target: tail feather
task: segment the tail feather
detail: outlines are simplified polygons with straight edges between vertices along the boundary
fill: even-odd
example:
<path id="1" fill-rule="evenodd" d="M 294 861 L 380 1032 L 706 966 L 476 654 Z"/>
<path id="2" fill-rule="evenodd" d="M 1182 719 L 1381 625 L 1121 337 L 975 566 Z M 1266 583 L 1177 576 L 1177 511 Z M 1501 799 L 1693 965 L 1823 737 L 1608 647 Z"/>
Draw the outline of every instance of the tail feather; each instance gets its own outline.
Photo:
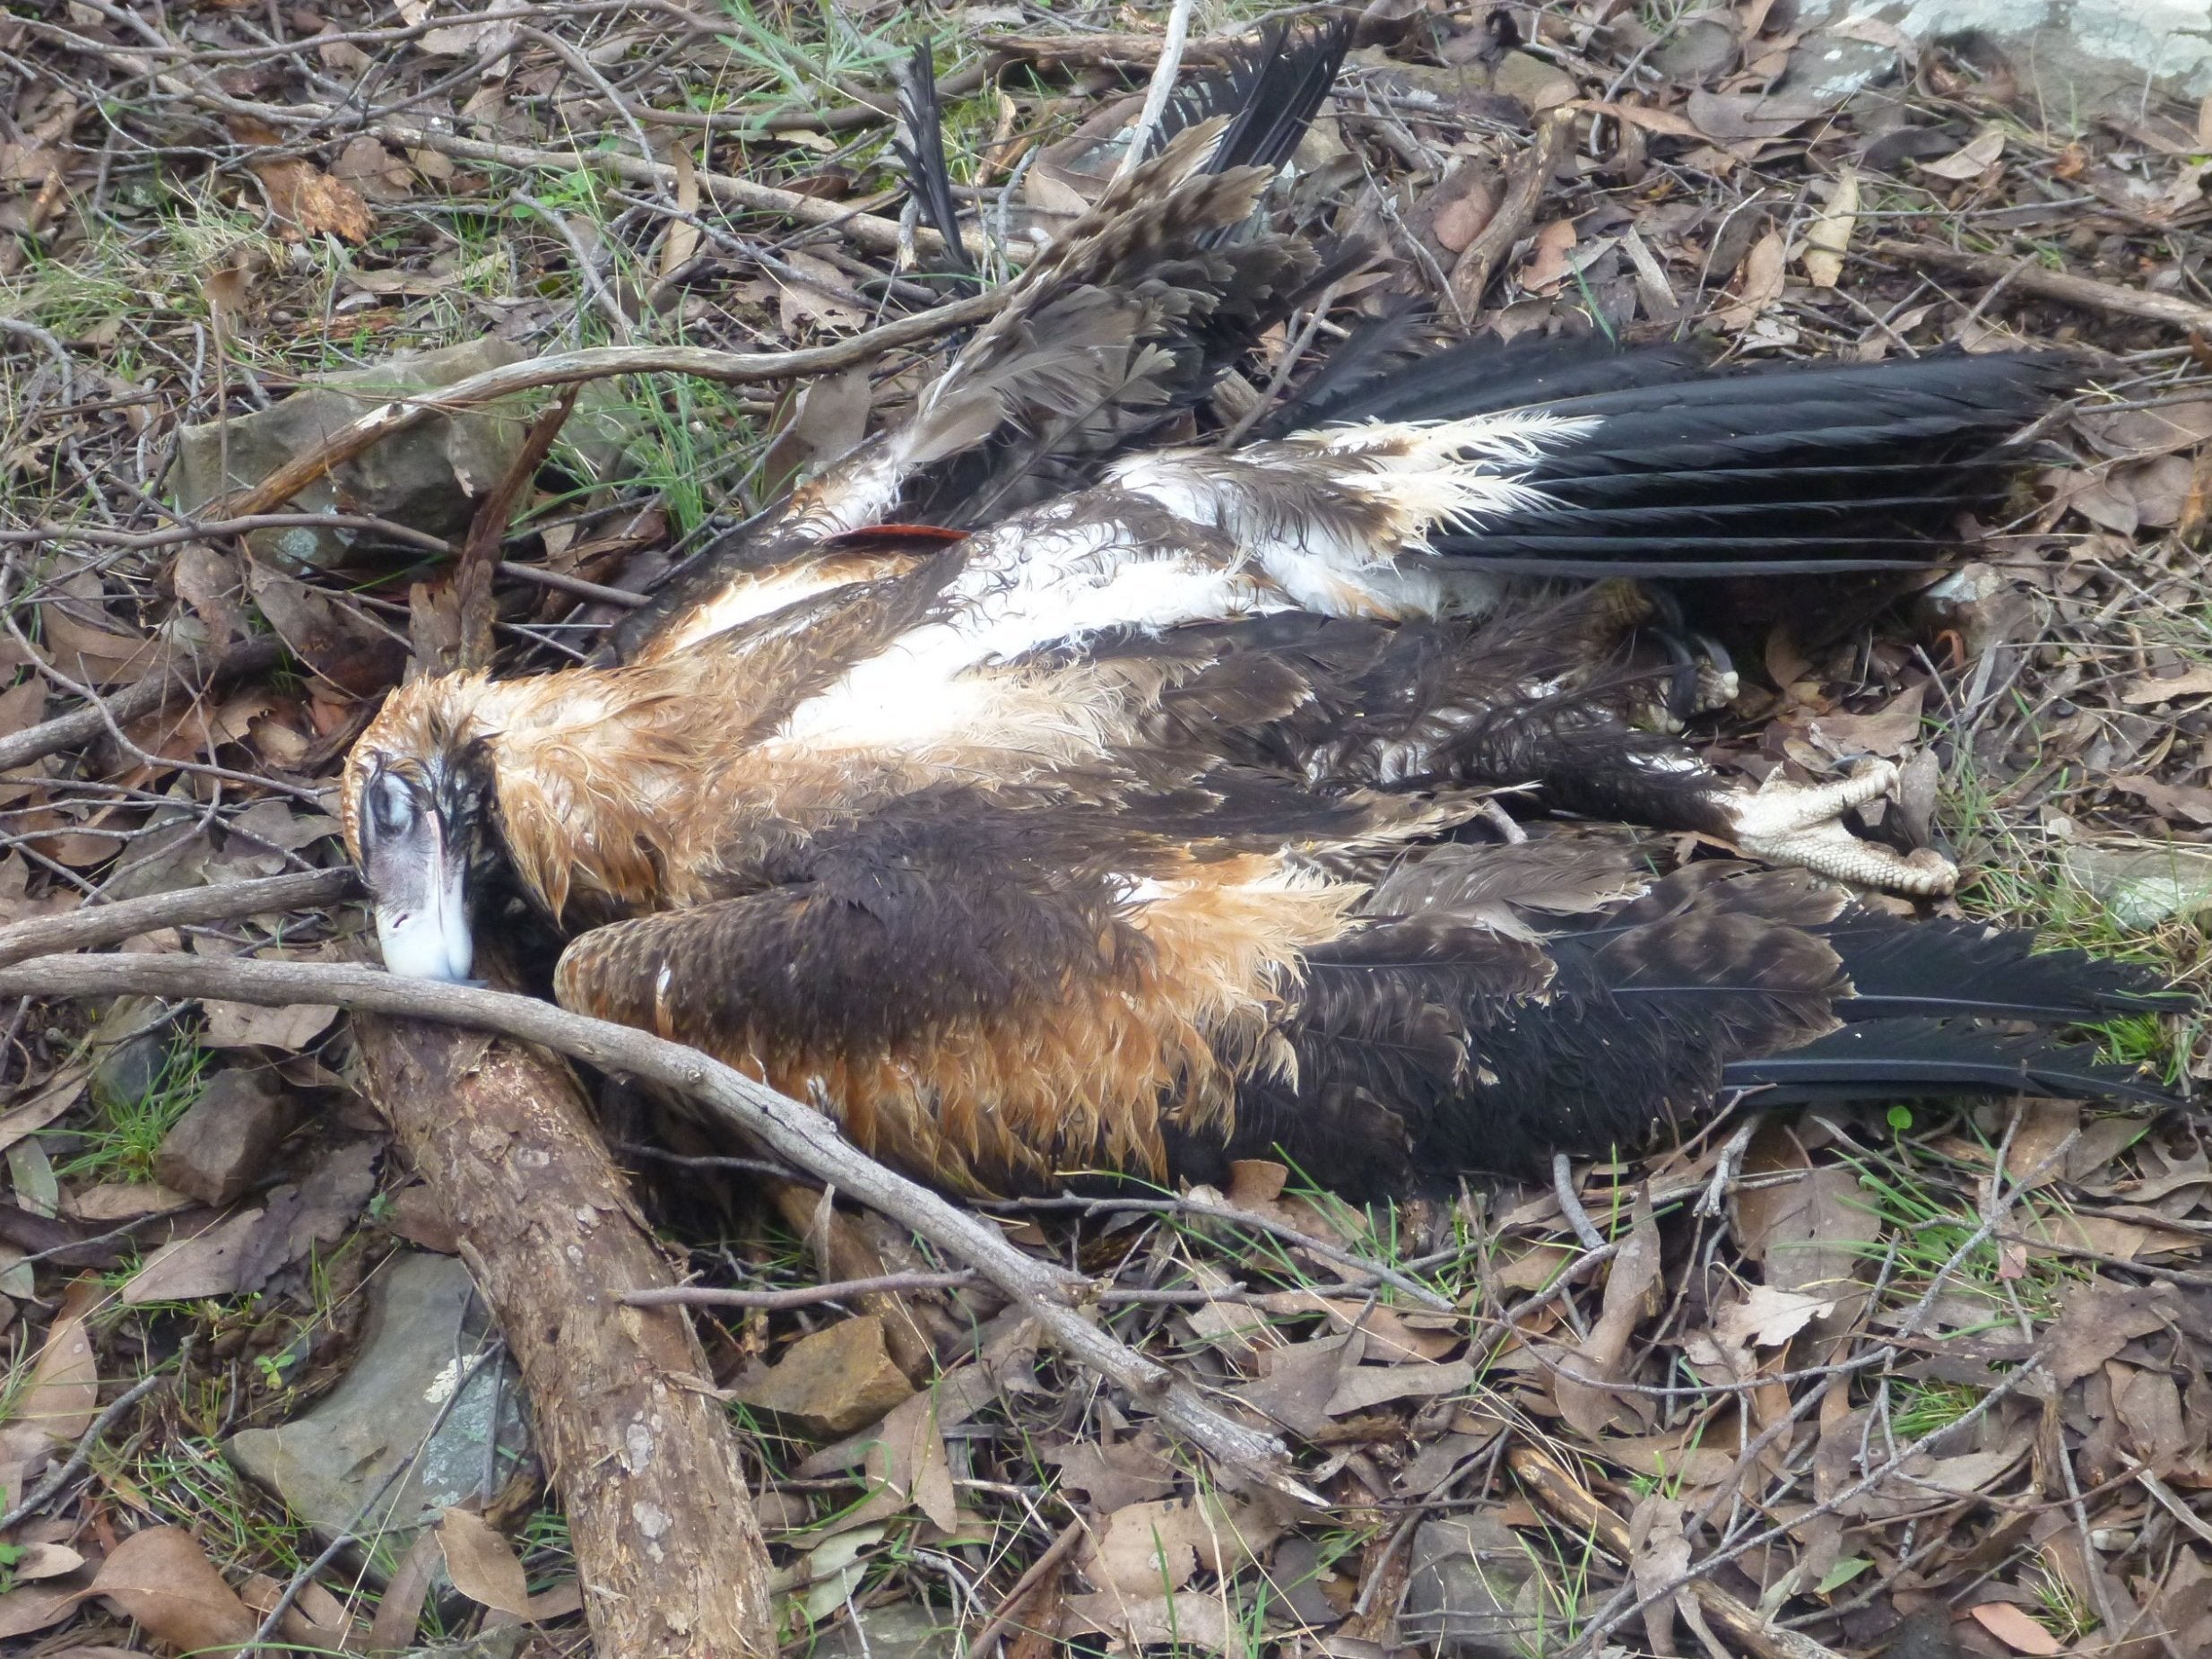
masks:
<path id="1" fill-rule="evenodd" d="M 2175 1099 L 2126 1068 L 2095 1063 L 2083 1047 L 2054 1044 L 2040 1033 L 2009 1034 L 1964 1021 L 1914 1019 L 1854 1023 L 1798 1048 L 1773 1055 L 1731 1061 L 1722 1070 L 1723 1088 L 1757 1089 L 1759 1105 L 1887 1100 L 1920 1096 L 1982 1093 L 2096 1099 L 2155 1106 L 2173 1106 Z"/>
<path id="2" fill-rule="evenodd" d="M 1219 113 L 1233 116 L 1208 167 L 1214 172 L 1250 165 L 1274 170 L 1288 161 L 1335 82 L 1353 36 L 1351 17 L 1339 15 L 1293 33 L 1280 21 L 1268 25 L 1255 44 L 1238 54 L 1226 69 L 1187 84 L 1171 103 L 1159 142 L 1175 131 Z"/>
<path id="3" fill-rule="evenodd" d="M 2036 952 L 2034 933 L 1943 919 L 1907 922 L 1854 910 L 1820 931 L 1843 960 L 1855 993 L 1837 1011 L 1852 1021 L 1880 1018 L 1970 1016 L 2058 1025 L 2091 1023 L 2124 1014 L 2170 1010 L 2178 1001 L 2147 967 L 2069 950 Z"/>
<path id="4" fill-rule="evenodd" d="M 925 217 L 944 239 L 946 262 L 958 272 L 973 277 L 976 268 L 963 240 L 943 144 L 941 111 L 930 47 L 919 42 L 897 78 L 898 124 L 890 144 L 906 177 L 909 188 Z"/>

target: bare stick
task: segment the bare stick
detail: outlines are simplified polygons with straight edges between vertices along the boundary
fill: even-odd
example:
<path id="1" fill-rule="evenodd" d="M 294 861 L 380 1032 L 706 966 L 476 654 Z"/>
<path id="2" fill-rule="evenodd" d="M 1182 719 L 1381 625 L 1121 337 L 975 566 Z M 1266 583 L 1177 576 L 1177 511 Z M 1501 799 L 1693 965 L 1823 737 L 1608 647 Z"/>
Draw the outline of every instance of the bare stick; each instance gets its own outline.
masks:
<path id="1" fill-rule="evenodd" d="M 679 180 L 675 167 L 620 152 L 564 152 L 468 138 L 454 133 L 403 123 L 384 122 L 374 129 L 379 138 L 409 147 L 428 148 L 455 158 L 568 174 L 590 166 L 633 183 L 653 186 L 672 192 Z M 896 253 L 901 241 L 898 221 L 856 211 L 838 203 L 698 167 L 694 171 L 700 189 L 718 203 L 837 230 L 846 239 L 872 253 Z M 941 250 L 942 239 L 933 230 L 917 228 L 915 239 L 927 251 Z M 989 252 L 981 238 L 976 238 L 968 251 L 979 257 Z"/>
<path id="2" fill-rule="evenodd" d="M 2044 268 L 2032 260 L 2011 256 L 1973 253 L 1938 244 L 1890 239 L 1875 242 L 1871 253 L 1913 265 L 1931 265 L 1983 280 L 2004 282 L 2015 290 L 2106 314 L 2135 317 L 2198 332 L 2212 333 L 2212 307 L 2175 295 L 2151 292 Z"/>
<path id="3" fill-rule="evenodd" d="M 638 1029 L 582 1016 L 534 999 L 472 987 L 405 979 L 370 968 L 329 964 L 162 955 L 49 956 L 0 969 L 0 995 L 85 996 L 131 991 L 160 996 L 222 999 L 276 1006 L 311 1003 L 486 1029 L 678 1090 L 807 1173 L 879 1211 L 973 1265 L 1028 1312 L 1068 1356 L 1122 1386 L 1177 1433 L 1227 1469 L 1319 1507 L 1326 1502 L 1297 1479 L 1281 1442 L 1218 1411 L 1190 1382 L 1123 1343 L 1087 1319 L 1071 1304 L 1086 1282 L 1074 1273 L 1022 1254 L 993 1225 L 870 1159 L 844 1139 L 828 1118 L 702 1054 Z"/>
<path id="4" fill-rule="evenodd" d="M 259 914 L 323 908 L 357 896 L 361 889 L 357 874 L 349 867 L 193 888 L 83 908 L 65 915 L 34 917 L 0 928 L 0 967 L 42 954 L 97 948 L 160 928 L 223 922 Z"/>
<path id="5" fill-rule="evenodd" d="M 1033 1564 L 1020 1576 L 984 1628 L 968 1645 L 967 1653 L 986 1659 L 993 1642 L 1005 1631 L 1048 1575 L 1089 1530 L 1080 1516 L 1064 1528 Z"/>
<path id="6" fill-rule="evenodd" d="M 1485 291 L 1514 245 L 1533 220 L 1552 176 L 1567 150 L 1574 133 L 1574 112 L 1559 108 L 1539 117 L 1531 144 L 1511 167 L 1501 203 L 1491 219 L 1459 255 L 1448 279 L 1449 290 L 1462 316 L 1470 320 L 1478 315 Z"/>
<path id="7" fill-rule="evenodd" d="M 526 391 L 631 373 L 680 373 L 735 385 L 803 378 L 841 370 L 898 347 L 922 343 L 995 314 L 1003 296 L 995 291 L 912 316 L 828 345 L 781 352 L 739 353 L 702 347 L 640 346 L 590 348 L 534 358 L 483 371 L 429 392 L 380 404 L 224 504 L 233 517 L 252 517 L 284 503 L 334 467 L 431 415 L 472 408 Z"/>
<path id="8" fill-rule="evenodd" d="M 1128 145 L 1115 172 L 1116 180 L 1125 178 L 1141 164 L 1152 138 L 1160 126 L 1179 71 L 1185 48 L 1193 0 L 1174 0 L 1141 111 L 1129 135 Z"/>
<path id="9" fill-rule="evenodd" d="M 108 733 L 110 720 L 126 723 L 159 710 L 173 698 L 199 691 L 213 684 L 273 667 L 281 658 L 283 647 L 273 638 L 245 640 L 209 664 L 203 659 L 186 659 L 157 671 L 106 699 L 105 709 L 94 705 L 42 723 L 0 739 L 0 771 L 10 770 L 63 750 L 78 747 Z"/>

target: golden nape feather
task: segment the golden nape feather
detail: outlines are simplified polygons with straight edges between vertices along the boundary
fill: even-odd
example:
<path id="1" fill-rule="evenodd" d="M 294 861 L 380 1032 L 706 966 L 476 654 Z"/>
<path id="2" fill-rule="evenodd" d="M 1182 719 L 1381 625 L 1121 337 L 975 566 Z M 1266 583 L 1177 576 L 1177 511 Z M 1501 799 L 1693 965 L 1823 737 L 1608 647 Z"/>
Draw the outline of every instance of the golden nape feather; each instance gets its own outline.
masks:
<path id="1" fill-rule="evenodd" d="M 1683 347 L 1460 346 L 1402 365 L 1365 336 L 1244 441 L 1147 446 L 1167 422 L 1201 423 L 1204 395 L 1293 305 L 1323 263 L 1297 234 L 1242 227 L 1342 54 L 1342 28 L 1274 39 L 1304 99 L 1288 116 L 1180 135 L 1036 263 L 914 409 L 767 517 L 757 536 L 680 579 L 625 637 L 626 662 L 504 682 L 473 674 L 417 681 L 392 695 L 345 768 L 343 815 L 395 971 L 464 977 L 474 898 L 511 888 L 566 942 L 552 979 L 564 1003 L 694 1043 L 836 1116 L 863 1146 L 966 1193 L 1029 1191 L 1097 1175 L 1210 1180 L 1236 1156 L 1277 1156 L 1357 1194 L 1636 1142 L 1755 1090 L 1766 1100 L 2037 1090 L 2155 1100 L 2156 1090 L 2040 1033 L 2161 1003 L 2137 970 L 1992 929 L 1865 911 L 1816 874 L 1922 894 L 1956 877 L 1939 855 L 1860 838 L 1846 818 L 1895 782 L 1886 762 L 1832 782 L 1739 788 L 1644 718 L 1670 697 L 1631 663 L 1632 635 L 1698 643 L 1634 580 L 1539 596 L 1518 576 L 1887 569 L 1934 560 L 1956 511 L 2002 491 L 2008 435 L 2067 384 L 2071 367 L 2024 353 L 1716 375 Z M 1647 829 L 1732 850 L 1665 876 Z M 1698 682 L 1723 699 L 1733 682 L 1721 660 Z"/>

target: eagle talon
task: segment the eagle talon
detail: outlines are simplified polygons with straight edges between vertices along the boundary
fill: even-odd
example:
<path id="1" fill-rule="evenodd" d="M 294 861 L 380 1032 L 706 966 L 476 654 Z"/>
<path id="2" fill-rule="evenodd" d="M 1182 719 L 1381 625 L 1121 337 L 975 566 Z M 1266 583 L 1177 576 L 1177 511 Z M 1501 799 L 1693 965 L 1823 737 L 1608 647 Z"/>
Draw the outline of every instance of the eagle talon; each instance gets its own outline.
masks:
<path id="1" fill-rule="evenodd" d="M 1733 820 L 1731 838 L 1746 853 L 1774 864 L 1799 867 L 1829 879 L 1921 897 L 1939 896 L 1954 890 L 1959 875 L 1956 864 L 1928 848 L 1904 855 L 1885 845 L 1859 838 L 1840 821 L 1842 814 L 1890 791 L 1897 780 L 1897 767 L 1887 760 L 1869 760 L 1847 778 L 1817 786 L 1793 785 L 1776 773 L 1756 793 L 1729 798 L 1724 804 Z"/>

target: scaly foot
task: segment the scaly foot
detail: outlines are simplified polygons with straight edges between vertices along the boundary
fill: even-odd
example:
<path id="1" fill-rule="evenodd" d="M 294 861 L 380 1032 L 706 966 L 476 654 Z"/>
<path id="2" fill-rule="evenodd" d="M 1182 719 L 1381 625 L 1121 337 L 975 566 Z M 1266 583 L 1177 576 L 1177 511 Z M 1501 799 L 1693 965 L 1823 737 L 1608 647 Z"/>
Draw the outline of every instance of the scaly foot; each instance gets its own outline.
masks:
<path id="1" fill-rule="evenodd" d="M 1886 794 L 1895 786 L 1898 770 L 1890 761 L 1865 761 L 1847 779 L 1811 786 L 1789 783 L 1777 772 L 1757 792 L 1724 797 L 1722 804 L 1733 819 L 1731 838 L 1743 852 L 1775 864 L 1801 867 L 1828 878 L 1918 897 L 1947 894 L 1957 885 L 1957 867 L 1930 849 L 1919 849 L 1908 856 L 1855 836 L 1839 821 L 1842 813 Z"/>

